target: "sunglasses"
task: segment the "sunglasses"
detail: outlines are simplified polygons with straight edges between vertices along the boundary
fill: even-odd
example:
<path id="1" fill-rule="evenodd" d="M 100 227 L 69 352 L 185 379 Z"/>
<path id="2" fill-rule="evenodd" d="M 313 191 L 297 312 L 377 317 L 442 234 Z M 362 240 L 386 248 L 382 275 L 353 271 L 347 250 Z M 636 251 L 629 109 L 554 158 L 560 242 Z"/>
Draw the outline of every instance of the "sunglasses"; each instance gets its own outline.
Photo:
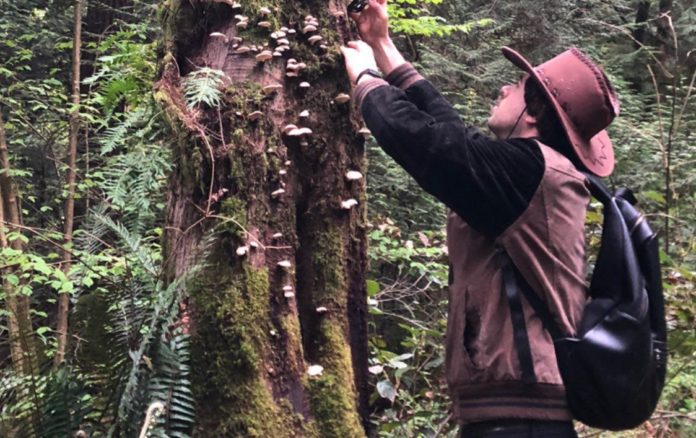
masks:
<path id="1" fill-rule="evenodd" d="M 367 5 L 368 4 L 368 0 L 353 0 L 348 6 L 347 8 L 349 12 L 353 13 L 357 13 L 362 12 Z"/>

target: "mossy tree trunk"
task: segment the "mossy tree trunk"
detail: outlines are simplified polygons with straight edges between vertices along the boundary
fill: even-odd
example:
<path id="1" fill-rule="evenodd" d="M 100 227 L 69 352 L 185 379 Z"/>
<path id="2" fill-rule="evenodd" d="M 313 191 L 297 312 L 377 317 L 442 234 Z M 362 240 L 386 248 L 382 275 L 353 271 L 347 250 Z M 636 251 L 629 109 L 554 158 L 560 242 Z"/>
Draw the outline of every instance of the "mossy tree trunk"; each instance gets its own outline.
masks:
<path id="1" fill-rule="evenodd" d="M 184 274 L 190 266 L 205 264 L 188 283 L 186 300 L 181 306 L 181 320 L 191 335 L 193 388 L 196 399 L 196 436 L 284 437 L 295 436 L 364 437 L 367 412 L 366 263 L 366 214 L 364 174 L 364 139 L 359 133 L 359 114 L 337 95 L 351 92 L 338 46 L 350 36 L 343 1 L 243 1 L 241 6 L 230 0 L 205 1 L 169 0 L 163 4 L 164 37 L 157 94 L 172 128 L 176 167 L 171 181 L 164 249 L 166 268 L 170 279 Z M 183 94 L 187 75 L 203 66 L 224 72 L 224 98 L 219 108 L 200 104 L 188 108 Z M 265 62 L 256 60 L 266 44 L 271 52 L 287 44 L 289 48 Z M 305 65 L 286 69 L 290 57 Z M 283 130 L 288 124 L 297 124 L 298 130 Z M 269 93 L 268 85 L 283 86 Z"/>

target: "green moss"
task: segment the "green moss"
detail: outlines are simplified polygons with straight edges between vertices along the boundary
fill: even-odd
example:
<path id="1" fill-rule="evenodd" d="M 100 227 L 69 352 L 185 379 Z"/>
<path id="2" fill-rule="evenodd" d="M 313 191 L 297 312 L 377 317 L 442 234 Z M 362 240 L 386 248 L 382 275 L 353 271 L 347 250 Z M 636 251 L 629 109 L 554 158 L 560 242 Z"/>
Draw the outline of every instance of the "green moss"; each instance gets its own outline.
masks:
<path id="1" fill-rule="evenodd" d="M 320 339 L 321 345 L 321 364 L 325 369 L 319 377 L 308 377 L 307 383 L 310 394 L 312 412 L 316 420 L 322 438 L 328 438 L 365 437 L 364 432 L 357 413 L 351 358 L 347 340 L 343 334 L 340 323 L 326 319 L 322 322 Z"/>
<path id="2" fill-rule="evenodd" d="M 344 272 L 344 257 L 345 251 L 342 237 L 338 226 L 334 224 L 328 224 L 327 228 L 316 234 L 312 250 L 312 259 L 315 275 L 315 287 L 313 291 L 313 299 L 315 303 L 325 305 L 329 302 L 339 305 L 341 303 L 345 302 L 346 286 L 346 282 Z"/>
<path id="3" fill-rule="evenodd" d="M 247 112 L 251 112 L 258 109 L 267 96 L 263 92 L 262 85 L 254 81 L 249 80 L 245 81 L 236 82 L 225 90 L 225 98 L 228 104 L 232 106 L 236 110 Z"/>
<path id="4" fill-rule="evenodd" d="M 206 370 L 204 375 L 196 374 L 193 387 L 200 405 L 201 419 L 197 432 L 202 436 L 279 437 L 292 436 L 293 431 L 303 431 L 303 421 L 293 411 L 287 400 L 275 401 L 265 377 L 266 373 L 263 358 L 268 353 L 267 336 L 271 327 L 268 295 L 269 281 L 267 269 L 256 269 L 247 265 L 230 267 L 221 262 L 218 266 L 203 274 L 201 283 L 190 293 L 197 313 L 197 324 L 193 355 L 193 370 Z M 207 420 L 218 421 L 211 425 Z"/>
<path id="5" fill-rule="evenodd" d="M 246 228 L 247 222 L 247 209 L 246 202 L 236 197 L 232 196 L 224 199 L 221 204 L 220 211 L 220 215 L 226 218 L 230 218 L 236 222 L 228 222 L 223 225 L 224 229 L 228 230 L 241 239 L 244 239 L 244 233 L 240 226 Z"/>

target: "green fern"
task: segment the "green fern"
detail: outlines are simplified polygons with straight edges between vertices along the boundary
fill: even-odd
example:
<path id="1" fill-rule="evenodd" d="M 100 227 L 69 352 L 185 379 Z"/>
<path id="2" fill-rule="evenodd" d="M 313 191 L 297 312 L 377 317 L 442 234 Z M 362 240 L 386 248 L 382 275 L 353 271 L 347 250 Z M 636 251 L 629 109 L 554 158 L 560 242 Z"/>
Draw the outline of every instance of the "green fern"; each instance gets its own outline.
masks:
<path id="1" fill-rule="evenodd" d="M 184 96 L 188 106 L 191 108 L 201 103 L 203 103 L 211 107 L 219 107 L 222 100 L 222 93 L 221 88 L 223 84 L 224 72 L 206 67 L 192 72 L 187 75 L 184 82 Z"/>

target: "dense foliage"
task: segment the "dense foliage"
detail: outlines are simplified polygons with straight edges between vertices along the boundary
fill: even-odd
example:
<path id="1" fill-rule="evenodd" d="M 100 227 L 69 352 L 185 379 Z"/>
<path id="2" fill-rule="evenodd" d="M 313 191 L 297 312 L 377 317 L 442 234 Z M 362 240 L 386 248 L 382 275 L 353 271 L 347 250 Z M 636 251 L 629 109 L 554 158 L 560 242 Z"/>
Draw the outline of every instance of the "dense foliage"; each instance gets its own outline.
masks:
<path id="1" fill-rule="evenodd" d="M 22 228 L 7 229 L 7 240 L 23 244 L 0 248 L 3 288 L 0 292 L 0 436 L 71 436 L 81 430 L 88 436 L 136 436 L 144 426 L 150 436 L 188 436 L 196 419 L 189 373 L 188 335 L 180 328 L 179 307 L 187 276 L 169 283 L 162 271 L 161 242 L 168 176 L 171 169 L 170 138 L 152 92 L 160 37 L 156 0 L 87 2 L 84 15 L 81 106 L 70 105 L 72 0 L 0 0 L 0 106 L 12 167 L 4 170 L 19 187 Z M 483 126 L 498 87 L 519 74 L 498 54 L 500 45 L 512 45 L 539 62 L 570 45 L 580 46 L 605 66 L 621 97 L 622 113 L 611 129 L 619 165 L 610 183 L 631 186 L 660 233 L 670 332 L 670 376 L 659 410 L 640 432 L 659 436 L 696 434 L 696 172 L 696 100 L 693 95 L 696 75 L 696 2 L 598 1 L 491 2 L 482 0 L 395 0 L 390 5 L 393 29 L 404 53 L 443 91 L 468 122 Z M 443 375 L 443 341 L 446 319 L 447 258 L 444 240 L 445 207 L 430 197 L 369 139 L 369 202 L 371 275 L 367 282 L 370 311 L 370 370 L 373 380 L 373 422 L 377 436 L 454 436 Z M 8 338 L 10 293 L 29 297 L 32 328 L 29 343 L 37 347 L 27 354 L 29 373 L 13 369 Z M 67 187 L 69 113 L 78 109 L 81 118 L 74 237 L 68 246 L 62 241 Z M 190 106 L 216 103 L 218 72 L 203 68 L 187 76 L 186 95 Z M 69 351 L 64 363 L 51 366 L 57 349 L 56 304 L 59 293 L 70 295 Z M 73 262 L 68 272 L 63 271 L 60 257 L 69 250 Z M 592 210 L 588 220 L 595 227 L 601 216 Z"/>

